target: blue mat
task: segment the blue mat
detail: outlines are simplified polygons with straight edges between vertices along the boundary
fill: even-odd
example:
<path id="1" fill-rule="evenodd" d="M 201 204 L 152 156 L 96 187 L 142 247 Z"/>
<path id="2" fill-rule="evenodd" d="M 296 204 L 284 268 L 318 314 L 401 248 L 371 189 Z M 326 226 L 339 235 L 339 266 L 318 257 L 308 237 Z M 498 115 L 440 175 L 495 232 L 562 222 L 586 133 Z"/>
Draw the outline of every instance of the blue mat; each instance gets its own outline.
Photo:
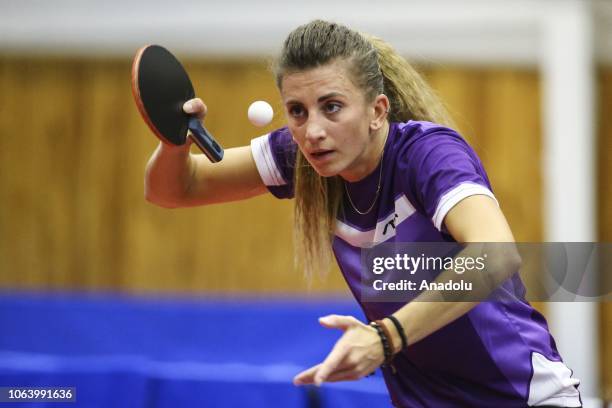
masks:
<path id="1" fill-rule="evenodd" d="M 292 299 L 252 300 L 227 300 L 209 297 L 196 299 L 139 297 L 112 295 L 5 293 L 0 295 L 0 386 L 76 387 L 77 403 L 19 403 L 13 405 L 20 407 L 163 407 L 387 407 L 390 403 L 382 378 L 377 376 L 354 382 L 327 384 L 320 388 L 292 386 L 294 374 L 323 360 L 341 333 L 323 328 L 318 324 L 318 317 L 332 313 L 353 315 L 363 320 L 363 315 L 354 302 L 349 301 Z M 11 404 L 0 403 L 1 408 Z"/>

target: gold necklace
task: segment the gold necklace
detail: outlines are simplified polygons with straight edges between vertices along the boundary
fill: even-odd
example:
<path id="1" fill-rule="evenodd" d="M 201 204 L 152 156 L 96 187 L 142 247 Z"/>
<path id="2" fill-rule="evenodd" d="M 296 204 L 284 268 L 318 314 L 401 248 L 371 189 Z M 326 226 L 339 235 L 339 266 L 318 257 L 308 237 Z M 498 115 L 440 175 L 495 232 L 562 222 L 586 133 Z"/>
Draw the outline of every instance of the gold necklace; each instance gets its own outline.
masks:
<path id="1" fill-rule="evenodd" d="M 354 211 L 361 215 L 365 215 L 369 213 L 374 207 L 376 203 L 381 189 L 382 173 L 384 161 L 384 157 L 386 141 L 386 137 L 383 146 L 383 150 L 380 163 L 379 179 L 374 199 L 372 203 L 367 210 L 363 211 L 363 212 L 358 209 L 353 202 L 350 196 L 348 189 L 346 185 L 346 181 L 344 181 L 344 187 L 348 200 Z"/>

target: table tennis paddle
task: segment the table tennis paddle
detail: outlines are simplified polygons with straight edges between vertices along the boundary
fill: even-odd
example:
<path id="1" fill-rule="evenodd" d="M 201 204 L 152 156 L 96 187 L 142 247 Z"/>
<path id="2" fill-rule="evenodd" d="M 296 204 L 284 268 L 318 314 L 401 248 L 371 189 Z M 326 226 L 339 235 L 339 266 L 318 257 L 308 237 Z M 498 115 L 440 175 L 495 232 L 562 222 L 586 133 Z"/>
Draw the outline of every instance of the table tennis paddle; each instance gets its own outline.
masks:
<path id="1" fill-rule="evenodd" d="M 201 124 L 198 118 L 189 115 L 184 112 L 182 107 L 186 101 L 195 97 L 194 89 L 186 71 L 178 60 L 166 49 L 158 45 L 148 45 L 137 51 L 132 67 L 132 92 L 137 106 L 144 120 L 156 136 L 163 142 L 175 145 L 183 145 L 186 141 L 188 132 L 195 143 L 212 162 L 217 162 L 223 159 L 224 150 Z"/>

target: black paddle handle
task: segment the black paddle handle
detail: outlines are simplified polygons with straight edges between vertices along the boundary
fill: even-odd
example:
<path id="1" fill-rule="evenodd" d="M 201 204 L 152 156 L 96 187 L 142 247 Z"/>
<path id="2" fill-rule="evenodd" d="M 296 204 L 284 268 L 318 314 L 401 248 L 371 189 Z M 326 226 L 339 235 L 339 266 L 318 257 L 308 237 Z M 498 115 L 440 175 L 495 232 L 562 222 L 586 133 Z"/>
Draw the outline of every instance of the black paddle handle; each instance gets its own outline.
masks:
<path id="1" fill-rule="evenodd" d="M 224 150 L 215 140 L 211 134 L 202 125 L 199 119 L 195 117 L 191 117 L 189 120 L 188 127 L 191 132 L 192 138 L 196 144 L 209 159 L 211 162 L 215 163 L 221 161 L 224 155 Z"/>

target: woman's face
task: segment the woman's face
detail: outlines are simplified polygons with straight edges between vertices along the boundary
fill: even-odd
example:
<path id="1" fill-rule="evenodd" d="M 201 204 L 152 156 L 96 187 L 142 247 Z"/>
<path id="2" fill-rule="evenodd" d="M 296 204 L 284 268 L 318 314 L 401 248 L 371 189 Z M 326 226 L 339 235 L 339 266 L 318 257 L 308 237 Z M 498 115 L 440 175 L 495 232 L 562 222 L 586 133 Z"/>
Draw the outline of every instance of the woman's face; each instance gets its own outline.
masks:
<path id="1" fill-rule="evenodd" d="M 387 114 L 380 114 L 381 107 L 377 107 L 381 96 L 388 107 L 388 101 L 384 95 L 377 97 L 375 101 L 367 102 L 364 92 L 352 83 L 344 62 L 338 61 L 329 64 L 304 71 L 286 74 L 281 81 L 281 94 L 291 134 L 306 158 L 318 174 L 325 177 L 339 175 L 349 181 L 356 181 L 364 177 L 377 166 L 382 141 L 375 137 Z"/>

